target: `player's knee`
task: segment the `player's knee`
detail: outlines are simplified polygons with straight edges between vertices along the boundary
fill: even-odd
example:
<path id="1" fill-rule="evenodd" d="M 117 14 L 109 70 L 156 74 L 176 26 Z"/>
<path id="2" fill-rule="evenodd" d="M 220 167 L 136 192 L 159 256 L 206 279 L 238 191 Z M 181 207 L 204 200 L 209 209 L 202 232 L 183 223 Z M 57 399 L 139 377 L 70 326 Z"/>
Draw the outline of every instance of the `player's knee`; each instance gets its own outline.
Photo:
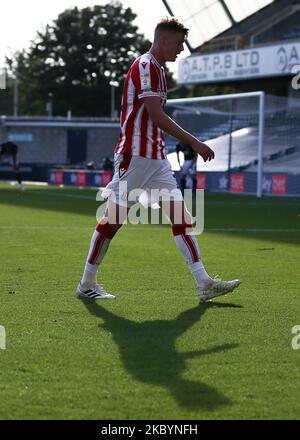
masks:
<path id="1" fill-rule="evenodd" d="M 107 219 L 103 218 L 102 218 L 96 228 L 97 232 L 98 232 L 104 235 L 106 238 L 111 239 L 114 237 L 114 236 L 122 226 L 122 224 L 116 223 L 117 224 L 112 224 L 107 222 Z"/>
<path id="2" fill-rule="evenodd" d="M 193 228 L 191 224 L 184 223 L 182 224 L 173 224 L 172 227 L 173 234 L 174 236 L 181 235 L 185 235 L 190 234 L 193 230 Z"/>

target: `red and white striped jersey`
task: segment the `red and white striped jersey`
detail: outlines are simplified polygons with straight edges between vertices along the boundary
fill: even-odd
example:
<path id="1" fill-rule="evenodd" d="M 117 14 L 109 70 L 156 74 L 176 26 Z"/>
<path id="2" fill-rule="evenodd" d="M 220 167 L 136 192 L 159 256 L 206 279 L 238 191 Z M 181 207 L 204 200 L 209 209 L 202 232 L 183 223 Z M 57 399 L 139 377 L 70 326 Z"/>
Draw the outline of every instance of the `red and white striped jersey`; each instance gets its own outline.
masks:
<path id="1" fill-rule="evenodd" d="M 125 81 L 122 100 L 121 125 L 121 133 L 119 141 L 115 149 L 115 153 L 127 154 L 131 156 L 138 156 L 156 159 L 165 159 L 165 154 L 164 149 L 165 145 L 164 134 L 162 130 L 152 122 L 146 109 L 142 98 L 152 96 L 156 96 L 160 97 L 162 107 L 164 107 L 167 97 L 167 82 L 165 70 L 157 61 L 149 51 L 147 53 L 137 58 L 130 68 Z"/>

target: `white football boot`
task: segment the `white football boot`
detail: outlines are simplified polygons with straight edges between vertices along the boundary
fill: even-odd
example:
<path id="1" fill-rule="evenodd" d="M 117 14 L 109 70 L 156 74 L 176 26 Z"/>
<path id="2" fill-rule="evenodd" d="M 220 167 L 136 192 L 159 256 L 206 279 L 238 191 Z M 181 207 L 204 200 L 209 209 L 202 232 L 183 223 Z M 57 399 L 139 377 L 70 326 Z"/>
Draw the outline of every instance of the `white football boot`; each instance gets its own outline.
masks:
<path id="1" fill-rule="evenodd" d="M 207 285 L 200 289 L 199 287 L 198 292 L 200 302 L 204 302 L 231 292 L 240 285 L 241 281 L 237 279 L 229 281 L 223 281 L 222 279 L 216 277 L 216 278 L 212 279 Z"/>
<path id="2" fill-rule="evenodd" d="M 88 287 L 84 287 L 80 281 L 77 287 L 76 293 L 79 298 L 83 298 L 95 300 L 98 299 L 114 299 L 117 298 L 113 295 L 105 291 L 103 287 L 98 284 L 96 284 L 93 286 Z"/>

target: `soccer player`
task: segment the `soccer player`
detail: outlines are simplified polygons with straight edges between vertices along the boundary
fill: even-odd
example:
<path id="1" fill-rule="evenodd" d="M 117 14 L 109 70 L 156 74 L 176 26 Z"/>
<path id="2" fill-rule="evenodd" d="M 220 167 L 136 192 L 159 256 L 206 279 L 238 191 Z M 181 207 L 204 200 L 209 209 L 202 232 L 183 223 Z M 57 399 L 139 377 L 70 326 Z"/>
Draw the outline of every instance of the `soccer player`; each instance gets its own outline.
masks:
<path id="1" fill-rule="evenodd" d="M 121 125 L 121 134 L 115 150 L 115 170 L 113 178 L 104 191 L 108 199 L 106 211 L 96 228 L 93 234 L 83 276 L 77 287 L 77 295 L 82 298 L 99 299 L 115 299 L 114 295 L 107 293 L 103 287 L 97 283 L 97 272 L 111 241 L 124 222 L 132 204 L 127 195 L 137 188 L 147 190 L 155 189 L 166 192 L 166 198 L 160 199 L 160 205 L 170 218 L 175 242 L 178 248 L 194 276 L 198 289 L 198 295 L 201 302 L 230 292 L 240 284 L 239 280 L 226 281 L 211 278 L 205 270 L 197 241 L 192 233 L 191 220 L 188 214 L 181 194 L 164 151 L 164 132 L 168 133 L 182 142 L 190 145 L 205 161 L 214 159 L 214 151 L 175 123 L 164 111 L 167 95 L 167 82 L 164 64 L 169 61 L 175 61 L 177 57 L 184 49 L 183 45 L 189 30 L 175 18 L 162 20 L 155 28 L 154 41 L 149 51 L 135 60 L 130 68 L 125 81 L 122 102 Z M 174 220 L 178 211 L 185 214 L 180 224 Z M 167 191 L 172 191 L 174 198 L 168 198 Z M 126 184 L 126 192 L 123 188 L 122 184 Z"/>
<path id="2" fill-rule="evenodd" d="M 15 171 L 17 180 L 20 188 L 22 187 L 21 174 L 19 168 L 18 162 L 17 160 L 18 146 L 12 142 L 8 141 L 0 145 L 0 163 L 1 163 L 4 157 L 8 157 L 11 160 L 13 169 Z"/>
<path id="3" fill-rule="evenodd" d="M 179 151 L 183 152 L 184 156 L 184 162 L 181 168 L 180 173 L 181 189 L 183 192 L 185 188 L 196 189 L 196 182 L 197 163 L 197 159 L 198 155 L 193 149 L 190 145 L 179 142 L 176 146 L 177 159 L 180 167 Z"/>

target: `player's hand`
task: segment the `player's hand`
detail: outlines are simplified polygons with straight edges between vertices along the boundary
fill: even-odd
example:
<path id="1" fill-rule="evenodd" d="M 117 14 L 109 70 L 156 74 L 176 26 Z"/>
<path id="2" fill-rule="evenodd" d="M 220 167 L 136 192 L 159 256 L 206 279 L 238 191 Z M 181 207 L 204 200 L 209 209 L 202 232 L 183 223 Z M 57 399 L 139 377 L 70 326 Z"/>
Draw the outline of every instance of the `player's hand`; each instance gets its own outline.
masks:
<path id="1" fill-rule="evenodd" d="M 196 153 L 197 153 L 203 158 L 204 162 L 209 161 L 211 161 L 215 156 L 214 152 L 209 146 L 204 143 L 200 141 L 194 141 L 196 142 L 192 144 L 192 147 Z"/>

